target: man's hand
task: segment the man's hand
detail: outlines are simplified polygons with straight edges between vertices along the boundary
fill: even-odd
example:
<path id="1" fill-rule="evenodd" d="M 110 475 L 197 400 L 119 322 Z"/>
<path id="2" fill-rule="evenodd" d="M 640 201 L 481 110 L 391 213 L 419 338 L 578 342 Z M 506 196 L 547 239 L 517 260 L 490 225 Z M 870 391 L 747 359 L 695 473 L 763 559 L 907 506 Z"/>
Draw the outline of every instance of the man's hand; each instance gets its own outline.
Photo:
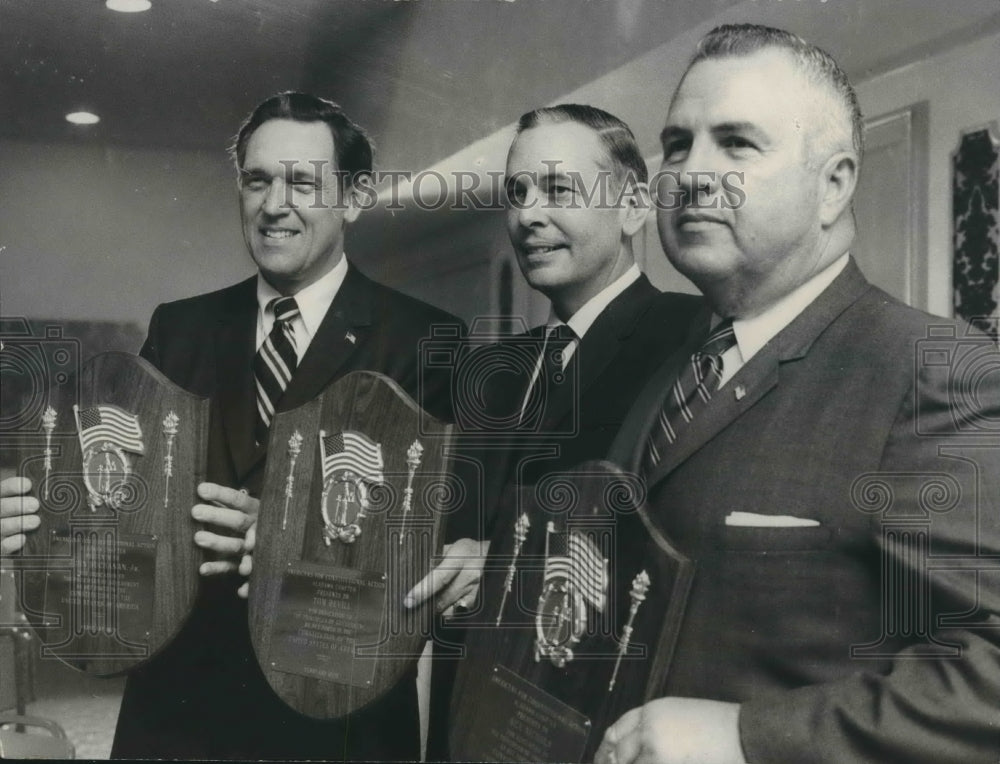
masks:
<path id="1" fill-rule="evenodd" d="M 239 564 L 238 571 L 243 577 L 248 579 L 252 571 L 252 552 L 255 546 L 256 524 L 253 524 L 247 531 L 244 544 L 244 553 Z M 238 588 L 237 592 L 240 597 L 244 599 L 248 599 L 249 589 L 249 579 Z"/>
<path id="2" fill-rule="evenodd" d="M 217 553 L 223 558 L 204 562 L 198 570 L 203 575 L 213 575 L 237 570 L 240 558 L 247 551 L 245 535 L 254 524 L 259 510 L 259 501 L 248 495 L 246 491 L 229 488 L 212 483 L 200 483 L 197 489 L 198 497 L 207 503 L 195 504 L 191 511 L 193 519 L 213 527 L 213 530 L 197 530 L 193 538 L 197 546 Z"/>
<path id="3" fill-rule="evenodd" d="M 701 699 L 667 697 L 654 700 L 627 712 L 607 730 L 595 757 L 595 764 L 746 764 L 739 736 L 739 704 Z"/>
<path id="4" fill-rule="evenodd" d="M 38 528 L 41 521 L 37 513 L 39 506 L 38 499 L 28 495 L 32 485 L 28 478 L 12 477 L 0 482 L 0 552 L 6 555 L 21 550 L 26 543 L 27 533 Z"/>
<path id="5" fill-rule="evenodd" d="M 489 541 L 479 541 L 468 538 L 464 538 L 444 547 L 444 556 L 439 565 L 413 587 L 404 599 L 404 607 L 414 608 L 432 597 L 436 597 L 436 610 L 446 616 L 453 614 L 454 606 L 469 607 L 476 600 L 483 568 L 489 547 Z"/>

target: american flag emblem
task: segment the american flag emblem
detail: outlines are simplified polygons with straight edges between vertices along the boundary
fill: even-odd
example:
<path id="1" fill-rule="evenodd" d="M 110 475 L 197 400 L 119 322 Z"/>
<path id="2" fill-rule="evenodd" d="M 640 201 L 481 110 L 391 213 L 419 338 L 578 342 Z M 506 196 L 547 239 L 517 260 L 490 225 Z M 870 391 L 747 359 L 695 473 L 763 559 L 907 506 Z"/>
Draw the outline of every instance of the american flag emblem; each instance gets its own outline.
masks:
<path id="1" fill-rule="evenodd" d="M 384 464 L 381 446 L 363 434 L 355 431 L 345 431 L 337 434 L 321 436 L 320 441 L 324 481 L 328 480 L 337 471 L 350 470 L 366 481 L 377 483 L 384 482 L 383 470 Z"/>
<path id="2" fill-rule="evenodd" d="M 544 584 L 548 584 L 560 579 L 566 580 L 597 612 L 602 613 L 606 604 L 608 581 L 607 561 L 601 554 L 592 540 L 585 534 L 579 531 L 571 531 L 551 534 L 550 556 L 546 558 L 544 574 Z"/>
<path id="3" fill-rule="evenodd" d="M 110 404 L 103 404 L 79 410 L 79 425 L 81 446 L 84 451 L 103 441 L 107 441 L 124 450 L 140 454 L 145 452 L 140 425 L 136 416 Z"/>

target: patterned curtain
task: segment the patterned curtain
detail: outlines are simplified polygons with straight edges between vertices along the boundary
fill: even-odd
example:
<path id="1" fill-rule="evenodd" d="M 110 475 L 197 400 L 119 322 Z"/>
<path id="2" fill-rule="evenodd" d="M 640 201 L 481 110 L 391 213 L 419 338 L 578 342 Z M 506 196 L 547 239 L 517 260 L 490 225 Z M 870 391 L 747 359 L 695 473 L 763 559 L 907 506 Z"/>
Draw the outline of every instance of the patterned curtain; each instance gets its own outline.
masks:
<path id="1" fill-rule="evenodd" d="M 1000 247 L 1000 199 L 997 194 L 1000 177 L 1000 150 L 987 127 L 963 135 L 959 148 L 954 156 L 953 205 L 954 235 L 954 271 L 953 278 L 955 313 L 997 339 L 1000 296 L 998 251 Z"/>

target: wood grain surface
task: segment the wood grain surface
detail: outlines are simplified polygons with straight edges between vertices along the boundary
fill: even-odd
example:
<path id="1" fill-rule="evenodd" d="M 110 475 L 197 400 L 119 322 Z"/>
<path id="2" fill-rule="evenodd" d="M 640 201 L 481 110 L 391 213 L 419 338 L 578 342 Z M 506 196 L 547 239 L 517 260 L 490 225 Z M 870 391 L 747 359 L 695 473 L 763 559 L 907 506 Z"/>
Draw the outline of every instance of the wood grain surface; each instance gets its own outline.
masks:
<path id="1" fill-rule="evenodd" d="M 51 467 L 47 470 L 42 436 L 19 451 L 19 473 L 31 479 L 41 505 L 39 530 L 29 535 L 24 553 L 14 562 L 21 578 L 21 606 L 43 645 L 43 652 L 89 674 L 102 676 L 122 673 L 149 660 L 177 633 L 194 605 L 202 554 L 193 543 L 195 524 L 189 513 L 205 470 L 209 402 L 180 389 L 142 358 L 117 352 L 98 355 L 82 366 L 78 381 L 51 391 L 49 401 L 58 418 L 51 440 Z M 144 454 L 126 453 L 131 472 L 124 485 L 122 505 L 115 510 L 106 504 L 92 508 L 84 479 L 83 458 L 73 407 L 76 403 L 80 409 L 109 404 L 137 417 L 141 429 Z M 168 448 L 163 419 L 172 411 L 179 420 L 171 448 L 172 473 L 168 480 L 164 469 Z M 85 548 L 104 556 L 100 569 L 91 569 L 89 589 L 84 593 Z"/>
<path id="2" fill-rule="evenodd" d="M 389 377 L 369 372 L 354 372 L 333 383 L 319 398 L 293 411 L 279 413 L 272 424 L 250 584 L 249 619 L 255 654 L 272 688 L 292 708 L 313 718 L 337 718 L 367 705 L 397 683 L 414 665 L 431 630 L 431 605 L 409 611 L 402 608 L 403 595 L 432 568 L 432 557 L 439 552 L 441 518 L 457 505 L 457 492 L 448 471 L 447 449 L 452 429 L 428 416 Z M 368 589 L 364 600 L 349 598 L 346 607 L 365 607 L 364 620 L 377 622 L 379 637 L 368 644 L 356 643 L 349 634 L 333 638 L 352 658 L 357 674 L 336 681 L 307 675 L 307 666 L 280 669 L 278 634 L 290 625 L 279 620 L 292 606 L 280 596 L 292 570 L 307 570 L 347 580 L 354 576 L 385 582 L 382 590 Z M 385 483 L 371 490 L 369 514 L 361 523 L 362 533 L 353 543 L 325 542 L 321 507 L 324 484 L 319 442 L 321 430 L 329 435 L 358 431 L 382 447 Z M 416 440 L 424 449 L 412 483 L 412 507 L 409 513 L 402 511 L 408 482 L 407 451 Z M 294 469 L 294 489 L 290 498 L 285 495 L 292 463 L 288 440 L 297 432 L 303 441 Z M 314 668 L 322 668 L 318 652 L 303 648 L 302 661 Z M 318 602 L 319 619 L 337 620 Z"/>
<path id="3" fill-rule="evenodd" d="M 606 729 L 626 711 L 659 694 L 667 673 L 693 572 L 692 564 L 650 525 L 645 517 L 642 482 L 606 462 L 589 462 L 567 472 L 551 475 L 536 485 L 511 491 L 505 506 L 511 508 L 493 538 L 476 611 L 454 621 L 467 627 L 466 654 L 458 666 L 450 713 L 450 754 L 455 761 L 497 761 L 514 759 L 542 761 L 591 760 Z M 577 643 L 565 642 L 574 654 L 561 668 L 535 650 L 545 580 L 546 526 L 550 521 L 557 532 L 572 530 L 587 536 L 608 562 L 607 600 L 602 613 L 586 604 L 587 625 Z M 644 570 L 650 579 L 649 589 L 634 618 L 627 651 L 614 671 L 632 604 L 630 593 L 636 576 Z M 523 512 L 531 524 L 519 552 L 515 555 L 514 523 Z M 511 563 L 516 565 L 509 592 L 504 596 Z M 573 731 L 583 726 L 586 734 L 579 736 Z M 558 554 L 550 539 L 550 556 Z"/>

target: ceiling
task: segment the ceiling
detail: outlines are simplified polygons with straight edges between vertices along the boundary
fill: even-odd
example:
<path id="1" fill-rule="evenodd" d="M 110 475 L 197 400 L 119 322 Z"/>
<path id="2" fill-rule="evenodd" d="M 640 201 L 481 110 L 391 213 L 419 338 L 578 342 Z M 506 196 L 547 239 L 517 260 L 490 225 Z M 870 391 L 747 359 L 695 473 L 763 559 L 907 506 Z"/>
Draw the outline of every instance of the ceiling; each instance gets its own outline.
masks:
<path id="1" fill-rule="evenodd" d="M 576 0 L 458 2 L 454 0 L 395 2 L 380 0 L 155 0 L 150 11 L 133 15 L 107 11 L 102 0 L 0 0 L 0 70 L 5 71 L 4 95 L 0 102 L 0 137 L 38 141 L 86 141 L 162 147 L 219 149 L 227 143 L 241 120 L 258 101 L 281 89 L 303 89 L 335 99 L 382 144 L 382 162 L 417 170 L 515 119 L 521 112 L 552 99 L 661 43 L 660 3 L 581 2 Z M 707 12 L 731 6 L 735 0 L 712 0 L 693 6 L 681 3 L 670 15 L 676 23 L 693 24 Z M 101 124 L 85 129 L 64 122 L 64 113 L 83 107 L 102 116 Z M 405 133 L 389 147 L 381 139 L 389 122 L 405 126 Z"/>
<path id="2" fill-rule="evenodd" d="M 844 54 L 853 74 L 870 73 L 945 37 L 973 33 L 987 21 L 997 27 L 997 0 L 892 0 L 750 0 L 618 0 L 154 0 L 150 12 L 126 15 L 107 10 L 102 0 L 0 0 L 0 139 L 53 143 L 74 142 L 150 147 L 222 150 L 252 105 L 280 89 L 305 89 L 337 100 L 377 139 L 380 168 L 421 169 L 514 121 L 521 112 L 553 100 L 663 44 L 709 18 L 745 7 L 787 9 L 790 18 L 809 18 L 789 28 L 812 26 L 835 55 Z M 81 107 L 98 112 L 102 123 L 86 128 L 69 125 L 62 116 Z"/>

